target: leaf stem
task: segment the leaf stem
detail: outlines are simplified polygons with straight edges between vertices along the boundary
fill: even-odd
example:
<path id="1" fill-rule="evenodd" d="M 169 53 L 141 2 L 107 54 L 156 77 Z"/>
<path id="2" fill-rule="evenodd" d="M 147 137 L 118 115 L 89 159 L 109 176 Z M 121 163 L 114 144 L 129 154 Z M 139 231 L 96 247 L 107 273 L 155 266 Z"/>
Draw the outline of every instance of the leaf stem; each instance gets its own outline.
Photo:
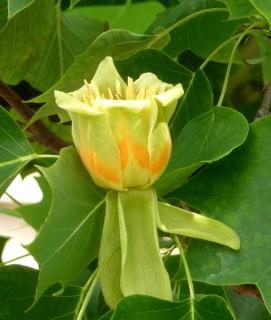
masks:
<path id="1" fill-rule="evenodd" d="M 16 257 L 4 262 L 0 262 L 0 267 L 2 267 L 10 263 L 29 256 L 31 255 L 28 253 L 26 253 L 26 254 Z"/>
<path id="2" fill-rule="evenodd" d="M 225 95 L 229 79 L 231 69 L 236 51 L 239 46 L 239 45 L 245 36 L 250 33 L 250 32 L 255 26 L 259 24 L 259 22 L 258 22 L 249 26 L 245 31 L 240 34 L 232 50 L 229 60 L 226 72 L 224 81 L 219 99 L 217 105 L 217 106 L 221 106 L 223 102 Z"/>
<path id="3" fill-rule="evenodd" d="M 59 53 L 59 59 L 60 71 L 60 75 L 63 76 L 64 72 L 63 52 L 62 48 L 61 35 L 61 0 L 58 0 L 56 6 L 56 21 L 57 37 L 57 41 Z"/>
<path id="4" fill-rule="evenodd" d="M 109 258 L 100 265 L 92 274 L 84 287 L 75 312 L 75 316 L 74 319 L 77 320 L 82 320 L 86 309 L 92 294 L 94 290 L 98 280 L 101 272 L 105 266 L 107 262 L 111 259 L 118 249 L 117 247 L 112 253 Z"/>
<path id="5" fill-rule="evenodd" d="M 228 296 L 228 294 L 225 288 L 225 286 L 221 287 L 223 288 L 223 292 L 227 302 L 229 310 L 234 320 L 237 320 L 235 314 L 234 310 L 233 309 L 232 304 Z"/>
<path id="6" fill-rule="evenodd" d="M 22 204 L 8 192 L 6 190 L 5 193 L 9 199 L 17 205 L 20 206 L 22 206 Z"/>
<path id="7" fill-rule="evenodd" d="M 49 158 L 58 159 L 59 157 L 59 155 L 47 154 L 35 154 L 35 158 L 33 159 L 40 159 Z"/>
<path id="8" fill-rule="evenodd" d="M 82 320 L 84 316 L 85 312 L 86 309 L 92 294 L 94 290 L 97 283 L 99 274 L 98 269 L 96 269 L 91 276 L 83 290 L 83 291 L 87 291 L 85 295 L 81 304 L 80 309 L 76 318 L 76 320 Z"/>
<path id="9" fill-rule="evenodd" d="M 193 283 L 191 275 L 187 261 L 185 256 L 185 252 L 184 251 L 177 235 L 174 235 L 174 238 L 177 246 L 179 250 L 181 263 L 183 264 L 187 280 L 189 289 L 190 297 L 190 302 L 191 316 L 191 320 L 195 320 L 195 308 L 194 304 L 195 296 Z"/>
<path id="10" fill-rule="evenodd" d="M 236 39 L 240 36 L 240 33 L 228 39 L 220 45 L 210 53 L 210 54 L 200 66 L 199 69 L 202 70 L 206 67 L 207 64 L 211 61 L 212 57 L 216 54 L 222 49 L 230 43 Z"/>
<path id="11" fill-rule="evenodd" d="M 225 12 L 229 11 L 225 8 L 207 8 L 209 9 L 204 9 L 196 12 L 188 16 L 187 16 L 180 20 L 176 22 L 169 27 L 158 34 L 156 36 L 149 44 L 148 47 L 152 47 L 153 45 L 154 44 L 167 35 L 172 31 L 177 28 L 189 21 L 201 15 L 217 12 Z"/>

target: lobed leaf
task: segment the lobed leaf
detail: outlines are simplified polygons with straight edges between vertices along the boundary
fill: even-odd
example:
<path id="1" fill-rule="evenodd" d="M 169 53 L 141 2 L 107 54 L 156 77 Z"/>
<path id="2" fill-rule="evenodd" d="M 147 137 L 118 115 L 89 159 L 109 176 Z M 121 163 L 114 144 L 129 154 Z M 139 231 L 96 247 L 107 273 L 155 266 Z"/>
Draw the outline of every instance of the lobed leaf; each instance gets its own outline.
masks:
<path id="1" fill-rule="evenodd" d="M 74 148 L 66 148 L 61 151 L 60 159 L 50 168 L 39 168 L 47 179 L 52 190 L 52 206 L 48 217 L 45 223 L 40 230 L 36 239 L 27 248 L 39 264 L 40 272 L 35 299 L 38 300 L 47 288 L 58 282 L 64 286 L 72 279 L 80 273 L 93 259 L 97 257 L 104 215 L 104 193 L 94 185 Z"/>
<path id="2" fill-rule="evenodd" d="M 8 113 L 4 108 L 0 107 L 0 173 L 0 196 L 3 194 L 8 186 L 15 177 L 25 166 L 29 161 L 35 158 L 34 151 L 24 135 L 21 130 Z"/>
<path id="3" fill-rule="evenodd" d="M 74 312 L 81 293 L 81 287 L 69 285 L 62 296 L 54 297 L 47 292 L 36 305 L 29 309 L 33 301 L 35 293 L 35 288 L 37 281 L 38 275 L 37 271 L 23 266 L 13 265 L 0 268 L 0 279 L 1 287 L 6 289 L 4 290 L 0 290 L 0 319 L 3 320 L 9 319 L 10 320 L 40 320 L 57 319 L 74 320 Z"/>

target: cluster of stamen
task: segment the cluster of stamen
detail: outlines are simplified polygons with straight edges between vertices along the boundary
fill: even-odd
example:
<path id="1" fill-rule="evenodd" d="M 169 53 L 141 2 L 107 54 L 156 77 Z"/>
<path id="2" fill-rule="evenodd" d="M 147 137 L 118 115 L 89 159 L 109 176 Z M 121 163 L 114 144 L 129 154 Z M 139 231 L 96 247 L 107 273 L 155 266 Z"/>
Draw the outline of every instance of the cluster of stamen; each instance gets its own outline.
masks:
<path id="1" fill-rule="evenodd" d="M 166 89 L 159 83 L 146 89 L 144 86 L 136 86 L 132 78 L 128 77 L 127 83 L 126 90 L 123 90 L 120 81 L 117 79 L 115 83 L 115 89 L 113 92 L 110 87 L 107 89 L 108 93 L 101 93 L 98 87 L 93 80 L 90 84 L 85 79 L 84 82 L 85 86 L 84 87 L 85 91 L 82 96 L 84 102 L 88 104 L 92 105 L 98 97 L 103 99 L 118 100 L 142 100 L 147 99 L 156 94 L 163 92 Z"/>

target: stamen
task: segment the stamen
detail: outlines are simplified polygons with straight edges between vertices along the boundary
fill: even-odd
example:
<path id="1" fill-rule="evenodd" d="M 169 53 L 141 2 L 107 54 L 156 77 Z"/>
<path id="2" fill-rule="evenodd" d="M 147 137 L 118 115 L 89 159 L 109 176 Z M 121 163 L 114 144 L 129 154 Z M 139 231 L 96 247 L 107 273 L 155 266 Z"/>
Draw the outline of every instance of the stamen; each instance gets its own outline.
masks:
<path id="1" fill-rule="evenodd" d="M 113 94 L 110 87 L 109 89 L 108 87 L 109 96 L 111 100 L 114 100 L 114 98 Z"/>
<path id="2" fill-rule="evenodd" d="M 117 99 L 121 99 L 122 97 L 122 91 L 120 82 L 117 78 L 116 83 L 116 91 L 115 96 L 116 94 Z"/>
<path id="3" fill-rule="evenodd" d="M 95 97 L 101 96 L 98 88 L 94 81 L 92 81 L 91 86 L 95 96 L 97 96 Z"/>
<path id="4" fill-rule="evenodd" d="M 134 82 L 132 78 L 128 77 L 127 85 L 126 94 L 126 99 L 131 99 L 131 100 L 135 99 L 134 84 Z"/>
<path id="5" fill-rule="evenodd" d="M 86 94 L 84 94 L 83 97 L 83 102 L 89 105 L 92 105 L 94 100 L 92 95 Z"/>
<path id="6" fill-rule="evenodd" d="M 141 87 L 136 97 L 137 100 L 141 100 L 145 98 L 146 95 L 145 88 Z"/>

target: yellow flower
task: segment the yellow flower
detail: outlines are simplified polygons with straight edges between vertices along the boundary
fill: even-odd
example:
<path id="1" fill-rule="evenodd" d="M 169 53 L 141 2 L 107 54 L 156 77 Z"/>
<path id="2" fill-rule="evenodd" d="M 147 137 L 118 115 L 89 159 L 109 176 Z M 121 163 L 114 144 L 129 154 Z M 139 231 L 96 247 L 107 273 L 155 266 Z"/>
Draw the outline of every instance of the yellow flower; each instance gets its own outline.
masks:
<path id="1" fill-rule="evenodd" d="M 135 81 L 129 77 L 126 84 L 117 71 L 111 57 L 106 57 L 99 65 L 95 74 L 90 83 L 86 82 L 78 91 L 67 93 L 55 91 L 55 95 L 58 106 L 68 111 L 72 121 L 72 132 L 75 145 L 85 166 L 96 184 L 102 187 L 117 190 L 125 190 L 131 187 L 146 187 L 150 185 L 160 177 L 167 165 L 171 154 L 171 140 L 168 126 L 168 122 L 175 109 L 177 101 L 184 93 L 181 84 L 173 85 L 162 82 L 153 73 L 144 73 Z"/>

